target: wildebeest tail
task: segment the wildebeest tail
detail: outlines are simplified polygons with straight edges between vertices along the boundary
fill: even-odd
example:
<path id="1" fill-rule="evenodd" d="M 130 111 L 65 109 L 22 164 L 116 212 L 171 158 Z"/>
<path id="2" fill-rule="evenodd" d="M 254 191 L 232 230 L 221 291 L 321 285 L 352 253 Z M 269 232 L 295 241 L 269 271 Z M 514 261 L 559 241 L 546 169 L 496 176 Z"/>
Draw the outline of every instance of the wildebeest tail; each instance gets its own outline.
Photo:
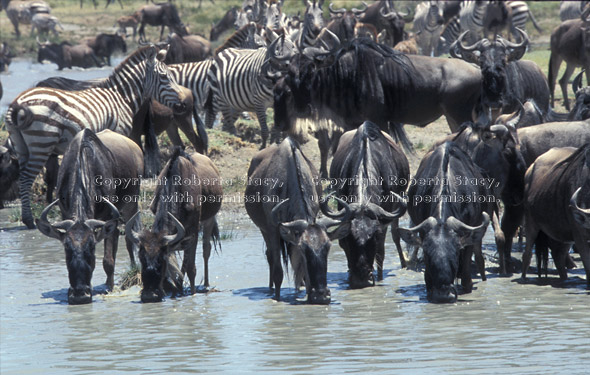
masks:
<path id="1" fill-rule="evenodd" d="M 402 146 L 405 151 L 411 154 L 415 154 L 415 151 L 413 145 L 407 136 L 403 124 L 395 122 L 389 122 L 389 132 L 391 136 L 396 142 Z"/>

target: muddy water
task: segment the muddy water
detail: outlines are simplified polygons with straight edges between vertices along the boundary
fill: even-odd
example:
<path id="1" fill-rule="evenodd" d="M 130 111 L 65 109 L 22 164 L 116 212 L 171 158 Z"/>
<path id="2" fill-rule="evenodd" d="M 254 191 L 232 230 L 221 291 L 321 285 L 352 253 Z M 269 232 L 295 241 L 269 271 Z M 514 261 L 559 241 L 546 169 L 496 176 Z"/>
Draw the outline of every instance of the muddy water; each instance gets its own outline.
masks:
<path id="1" fill-rule="evenodd" d="M 390 240 L 386 249 L 386 279 L 375 287 L 359 290 L 348 290 L 346 282 L 346 261 L 341 249 L 334 243 L 329 259 L 328 279 L 333 301 L 329 306 L 310 306 L 303 303 L 304 293 L 295 291 L 292 280 L 285 280 L 282 292 L 285 301 L 275 302 L 268 290 L 268 272 L 261 235 L 244 217 L 226 217 L 221 222 L 222 232 L 233 232 L 233 238 L 223 241 L 221 252 L 213 255 L 210 264 L 213 291 L 175 299 L 169 298 L 158 304 L 140 304 L 138 288 L 103 295 L 105 275 L 101 265 L 102 250 L 97 252 L 97 266 L 93 279 L 95 296 L 91 305 L 71 306 L 67 304 L 67 275 L 62 248 L 57 241 L 44 237 L 37 231 L 7 229 L 8 210 L 2 210 L 0 216 L 0 272 L 0 373 L 5 374 L 177 373 L 192 372 L 216 373 L 275 372 L 279 370 L 296 374 L 334 374 L 357 371 L 384 373 L 446 373 L 461 374 L 509 372 L 523 374 L 586 373 L 590 360 L 590 300 L 581 271 L 574 271 L 564 288 L 536 282 L 523 284 L 491 274 L 486 282 L 475 279 L 475 291 L 451 305 L 434 305 L 426 302 L 423 275 L 419 272 L 400 269 L 395 250 Z M 119 249 L 116 271 L 118 281 L 130 263 L 122 245 Z M 198 280 L 202 275 L 202 260 L 197 256 Z"/>

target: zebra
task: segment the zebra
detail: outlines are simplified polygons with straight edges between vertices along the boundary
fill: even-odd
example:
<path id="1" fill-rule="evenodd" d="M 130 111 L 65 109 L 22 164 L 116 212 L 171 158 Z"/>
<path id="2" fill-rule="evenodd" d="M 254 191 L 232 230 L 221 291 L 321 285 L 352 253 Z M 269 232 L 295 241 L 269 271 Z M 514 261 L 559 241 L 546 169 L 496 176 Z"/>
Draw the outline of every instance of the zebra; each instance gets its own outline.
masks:
<path id="1" fill-rule="evenodd" d="M 144 101 L 152 97 L 161 103 L 178 111 L 184 110 L 183 94 L 165 64 L 161 62 L 165 55 L 154 46 L 140 48 L 114 69 L 113 73 L 100 85 L 85 90 L 73 92 L 50 88 L 36 87 L 22 92 L 10 105 L 6 113 L 6 125 L 18 156 L 20 172 L 19 184 L 21 203 L 22 220 L 28 228 L 33 229 L 34 225 L 30 202 L 30 190 L 34 180 L 52 153 L 63 154 L 74 135 L 85 128 L 97 132 L 108 129 L 127 136 L 131 133 L 134 114 L 138 111 Z"/>
<path id="2" fill-rule="evenodd" d="M 467 38 L 469 43 L 472 44 L 476 42 L 482 38 L 484 30 L 484 26 L 483 24 L 487 9 L 488 3 L 487 1 L 478 1 L 470 0 L 461 2 L 461 8 L 459 14 L 459 20 L 461 28 L 461 33 L 468 30 Z"/>
<path id="3" fill-rule="evenodd" d="M 459 36 L 461 32 L 461 28 L 459 15 L 455 15 L 444 26 L 440 36 L 435 55 L 438 56 L 449 52 L 450 46 Z"/>
<path id="4" fill-rule="evenodd" d="M 530 17 L 531 21 L 533 25 L 537 30 L 537 31 L 542 32 L 543 30 L 538 24 L 525 1 L 507 1 L 506 4 L 510 9 L 511 14 L 510 23 L 510 33 L 508 36 L 509 41 L 512 34 L 517 38 L 520 34 L 516 29 L 518 28 L 524 30 L 526 23 Z"/>
<path id="5" fill-rule="evenodd" d="M 306 6 L 306 10 L 303 16 L 303 25 L 299 32 L 294 37 L 295 44 L 301 52 L 307 47 L 313 47 L 316 43 L 318 36 L 325 25 L 325 21 L 323 17 L 323 13 L 322 6 L 325 0 L 312 0 L 314 1 L 304 0 Z"/>
<path id="6" fill-rule="evenodd" d="M 269 133 L 266 120 L 266 109 L 273 104 L 273 80 L 277 78 L 278 70 L 284 69 L 284 63 L 289 61 L 293 54 L 295 47 L 291 41 L 283 35 L 273 41 L 269 47 L 263 47 L 256 49 L 239 49 L 229 48 L 218 53 L 208 72 L 208 78 L 211 89 L 207 101 L 207 109 L 206 126 L 211 129 L 217 112 L 221 111 L 223 115 L 223 124 L 222 129 L 231 133 L 235 133 L 234 124 L 240 112 L 247 111 L 255 111 L 261 128 L 262 144 L 261 148 L 265 148 Z"/>
<path id="7" fill-rule="evenodd" d="M 415 17 L 413 23 L 413 31 L 415 35 L 417 43 L 421 51 L 422 55 L 432 56 L 436 50 L 439 38 L 442 31 L 442 26 L 444 21 L 443 14 L 443 10 L 439 3 L 439 1 L 431 0 L 432 1 L 419 3 L 416 9 Z"/>

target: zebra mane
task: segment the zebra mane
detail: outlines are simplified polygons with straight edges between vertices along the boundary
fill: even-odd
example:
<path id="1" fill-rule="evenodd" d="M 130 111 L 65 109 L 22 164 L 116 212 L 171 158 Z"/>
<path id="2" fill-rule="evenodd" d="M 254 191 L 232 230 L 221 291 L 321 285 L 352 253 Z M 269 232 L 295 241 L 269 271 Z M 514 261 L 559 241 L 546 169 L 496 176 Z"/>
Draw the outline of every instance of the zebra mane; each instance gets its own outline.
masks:
<path id="1" fill-rule="evenodd" d="M 259 27 L 255 23 L 251 22 L 236 31 L 221 45 L 215 50 L 214 55 L 215 56 L 222 51 L 229 48 L 257 48 L 262 47 L 255 44 L 255 40 L 250 41 L 249 38 L 251 34 L 254 39 L 254 36 Z"/>
<path id="2" fill-rule="evenodd" d="M 124 60 L 114 68 L 110 76 L 101 83 L 96 87 L 104 87 L 123 71 L 125 69 L 129 66 L 137 65 L 146 60 L 149 55 L 150 50 L 154 46 L 143 46 L 145 47 L 138 48 L 135 52 L 131 54 Z"/>

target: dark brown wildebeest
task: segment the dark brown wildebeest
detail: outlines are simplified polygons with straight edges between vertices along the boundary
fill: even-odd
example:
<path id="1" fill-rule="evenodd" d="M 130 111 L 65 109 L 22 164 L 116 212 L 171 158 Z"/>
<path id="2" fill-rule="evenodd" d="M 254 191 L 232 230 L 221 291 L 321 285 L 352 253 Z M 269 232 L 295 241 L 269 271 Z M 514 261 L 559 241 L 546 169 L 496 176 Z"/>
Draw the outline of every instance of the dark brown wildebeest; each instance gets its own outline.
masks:
<path id="1" fill-rule="evenodd" d="M 551 97 L 551 104 L 553 107 L 554 101 L 554 96 L 555 84 L 561 63 L 565 61 L 567 65 L 564 73 L 559 82 L 562 91 L 565 108 L 569 111 L 570 107 L 567 90 L 567 84 L 576 67 L 581 67 L 586 70 L 586 76 L 588 85 L 590 85 L 590 8 L 588 6 L 581 19 L 572 20 L 568 20 L 562 23 L 552 31 L 550 43 L 551 51 L 549 62 L 548 80 Z"/>
<path id="2" fill-rule="evenodd" d="M 11 148 L 10 144 L 7 141 L 6 145 L 0 146 L 0 209 L 4 207 L 5 202 L 16 200 L 19 194 L 18 185 L 19 168 L 17 155 Z"/>
<path id="3" fill-rule="evenodd" d="M 52 8 L 45 2 L 40 0 L 26 1 L 19 1 L 11 0 L 6 8 L 6 14 L 13 25 L 15 30 L 16 37 L 20 39 L 20 32 L 18 26 L 19 24 L 30 24 L 33 16 L 38 13 L 50 13 Z"/>
<path id="4" fill-rule="evenodd" d="M 463 40 L 469 31 L 464 32 L 451 47 L 451 55 L 480 66 L 482 78 L 481 83 L 481 100 L 477 110 L 477 123 L 484 126 L 491 125 L 500 114 L 514 112 L 519 106 L 519 102 L 523 103 L 529 99 L 533 99 L 545 115 L 549 110 L 549 89 L 546 77 L 538 65 L 531 61 L 525 60 L 520 60 L 526 51 L 526 47 L 528 43 L 528 37 L 523 30 L 518 29 L 522 39 L 520 43 L 512 43 L 500 37 L 492 41 L 483 39 L 469 46 L 463 45 Z"/>
<path id="5" fill-rule="evenodd" d="M 2 72 L 6 71 L 12 60 L 13 55 L 12 54 L 9 46 L 6 42 L 2 42 L 1 44 L 0 51 L 0 72 Z"/>
<path id="6" fill-rule="evenodd" d="M 582 77 L 583 71 L 577 75 L 572 84 L 572 88 L 575 95 L 575 103 L 573 108 L 570 112 L 568 116 L 568 121 L 577 121 L 586 120 L 590 118 L 590 86 L 582 87 Z"/>
<path id="7" fill-rule="evenodd" d="M 82 42 L 91 47 L 95 54 L 98 58 L 103 60 L 108 66 L 111 66 L 111 56 L 114 52 L 118 50 L 123 53 L 127 53 L 127 47 L 126 43 L 124 39 L 121 35 L 115 34 L 111 34 L 101 33 L 94 37 L 85 38 Z"/>
<path id="8" fill-rule="evenodd" d="M 561 280 L 567 279 L 566 262 L 567 253 L 571 244 L 575 244 L 582 260 L 586 275 L 587 287 L 590 288 L 590 204 L 590 143 L 576 149 L 556 148 L 540 156 L 527 171 L 525 179 L 525 220 L 526 246 L 523 258 L 522 278 L 524 279 L 529 266 L 532 252 L 532 246 L 541 230 L 551 240 L 552 254 Z"/>
<path id="9" fill-rule="evenodd" d="M 139 11 L 135 11 L 132 15 L 124 16 L 119 17 L 116 21 L 115 26 L 119 26 L 119 31 L 123 34 L 127 34 L 126 30 L 129 26 L 133 31 L 132 39 L 135 40 L 136 36 L 137 27 L 141 19 Z"/>
<path id="10" fill-rule="evenodd" d="M 140 148 L 127 137 L 108 130 L 95 134 L 90 129 L 84 129 L 73 138 L 63 158 L 58 180 L 57 193 L 58 199 L 45 208 L 40 219 L 36 220 L 37 227 L 45 235 L 59 240 L 64 246 L 70 284 L 68 292 L 68 303 L 73 304 L 92 303 L 92 294 L 91 279 L 95 264 L 95 248 L 97 243 L 105 238 L 103 265 L 107 277 L 106 284 L 109 289 L 114 288 L 114 271 L 119 232 L 117 225 L 120 219 L 126 223 L 137 211 L 140 185 L 140 176 L 143 170 L 143 156 Z M 51 224 L 46 217 L 48 213 L 56 204 L 60 208 L 62 220 Z M 126 241 L 131 263 L 135 264 L 133 243 Z"/>
<path id="11" fill-rule="evenodd" d="M 457 59 L 446 59 L 412 55 L 406 56 L 386 46 L 364 39 L 359 39 L 342 48 L 338 46 L 329 54 L 323 51 L 314 52 L 311 48 L 305 53 L 296 55 L 290 62 L 288 72 L 274 87 L 274 106 L 275 128 L 292 133 L 297 133 L 296 120 L 300 118 L 312 118 L 316 120 L 330 119 L 345 131 L 355 129 L 366 120 L 376 123 L 384 131 L 393 131 L 398 139 L 404 139 L 403 129 L 397 123 L 425 126 L 445 114 L 452 131 L 457 131 L 462 123 L 471 120 L 472 111 L 480 96 L 481 84 L 480 70 L 470 64 Z M 320 143 L 322 177 L 327 175 L 327 160 L 331 144 Z M 337 138 L 332 142 L 337 145 Z"/>
<path id="12" fill-rule="evenodd" d="M 245 205 L 247 213 L 260 230 L 267 247 L 266 254 L 270 272 L 269 277 L 269 287 L 274 289 L 275 300 L 280 300 L 280 290 L 283 279 L 281 256 L 286 264 L 290 261 L 293 268 L 296 289 L 305 284 L 309 303 L 320 304 L 330 304 L 331 295 L 327 285 L 327 260 L 331 241 L 347 234 L 349 230 L 350 209 L 345 201 L 335 198 L 345 207 L 338 213 L 330 213 L 325 199 L 320 202 L 321 190 L 321 181 L 313 165 L 302 153 L 297 142 L 288 137 L 280 145 L 274 144 L 259 152 L 252 160 L 248 172 L 248 183 L 245 193 Z M 316 219 L 320 208 L 327 218 Z M 338 226 L 332 233 L 326 230 L 332 226 Z"/>
<path id="13" fill-rule="evenodd" d="M 200 35 L 191 35 L 181 36 L 173 32 L 166 41 L 170 46 L 164 62 L 167 64 L 176 64 L 190 62 L 196 62 L 204 60 L 212 56 L 210 42 Z"/>
<path id="14" fill-rule="evenodd" d="M 224 15 L 221 20 L 214 24 L 212 26 L 210 33 L 210 41 L 216 41 L 222 33 L 223 33 L 227 30 L 230 30 L 234 28 L 234 24 L 236 20 L 237 14 L 237 7 L 233 7 L 227 11 Z"/>
<path id="15" fill-rule="evenodd" d="M 482 239 L 489 223 L 489 214 L 492 209 L 488 200 L 490 192 L 484 184 L 457 183 L 458 180 L 484 181 L 483 177 L 469 156 L 452 142 L 446 142 L 428 153 L 422 160 L 415 176 L 416 180 L 434 181 L 428 184 L 412 184 L 408 190 L 408 212 L 414 227 L 407 229 L 399 228 L 402 239 L 408 243 L 423 248 L 425 267 L 425 280 L 428 300 L 437 303 L 456 302 L 458 292 L 454 286 L 455 278 L 460 277 L 464 293 L 470 293 L 472 289 L 471 266 L 471 258 L 474 253 L 476 262 L 482 281 L 486 281 L 484 260 L 481 250 Z"/>
<path id="16" fill-rule="evenodd" d="M 141 294 L 141 302 L 160 302 L 164 295 L 163 284 L 166 277 L 170 257 L 174 255 L 175 250 L 184 251 L 182 274 L 186 273 L 190 283 L 190 294 L 196 293 L 195 280 L 196 272 L 195 257 L 198 240 L 199 227 L 203 226 L 204 287 L 209 287 L 208 259 L 211 251 L 210 237 L 218 238 L 217 225 L 215 221 L 215 215 L 219 210 L 223 193 L 220 175 L 214 164 L 206 156 L 196 153 L 188 156 L 180 147 L 176 147 L 170 159 L 158 178 L 162 182 L 157 188 L 150 209 L 155 215 L 155 220 L 151 229 L 139 233 L 132 228 L 135 217 L 127 223 L 126 234 L 127 238 L 138 245 L 143 287 Z M 182 278 L 177 281 L 177 293 L 182 294 Z"/>
<path id="17" fill-rule="evenodd" d="M 170 33 L 174 32 L 182 36 L 188 35 L 187 27 L 183 24 L 179 16 L 177 8 L 173 3 L 167 2 L 163 2 L 143 6 L 139 11 L 140 15 L 141 24 L 139 28 L 139 37 L 140 41 L 146 41 L 145 32 L 145 25 L 147 24 L 153 26 L 161 26 L 161 31 L 159 40 L 162 40 L 164 29 L 167 25 L 170 30 Z"/>
<path id="18" fill-rule="evenodd" d="M 98 58 L 95 54 L 93 49 L 86 44 L 71 45 L 69 42 L 65 41 L 59 44 L 49 42 L 41 43 L 37 41 L 39 47 L 38 54 L 38 62 L 41 63 L 45 60 L 47 60 L 58 65 L 58 70 L 61 70 L 65 68 L 71 68 L 75 66 L 86 68 L 97 66 L 103 66 L 102 62 Z"/>
<path id="19" fill-rule="evenodd" d="M 372 24 L 376 29 L 378 33 L 385 31 L 386 36 L 383 42 L 391 47 L 393 47 L 404 40 L 404 27 L 406 22 L 411 22 L 413 18 L 409 9 L 406 13 L 398 11 L 395 8 L 392 0 L 388 0 L 386 1 L 377 1 L 367 6 L 366 10 L 359 19 L 360 22 L 366 24 Z"/>
<path id="20" fill-rule="evenodd" d="M 366 3 L 363 3 L 364 7 L 363 9 L 358 9 L 354 8 L 348 11 L 346 8 L 336 9 L 332 9 L 332 2 L 329 6 L 330 15 L 332 19 L 328 24 L 326 28 L 335 34 L 339 39 L 343 43 L 352 41 L 354 38 L 354 34 L 355 26 L 358 21 L 365 13 L 368 7 Z"/>
<path id="21" fill-rule="evenodd" d="M 375 284 L 373 263 L 377 264 L 377 280 L 383 280 L 384 246 L 388 224 L 392 224 L 392 236 L 396 245 L 402 267 L 406 267 L 406 261 L 400 242 L 400 238 L 397 230 L 399 218 L 405 213 L 406 206 L 401 195 L 405 192 L 407 185 L 399 181 L 408 181 L 410 176 L 409 164 L 403 152 L 390 136 L 382 132 L 377 125 L 366 121 L 358 129 L 343 133 L 330 168 L 330 181 L 338 181 L 337 186 L 329 186 L 337 191 L 337 196 L 348 203 L 352 212 L 350 228 L 350 233 L 338 242 L 344 250 L 348 261 L 349 283 L 351 288 L 361 288 Z"/>

